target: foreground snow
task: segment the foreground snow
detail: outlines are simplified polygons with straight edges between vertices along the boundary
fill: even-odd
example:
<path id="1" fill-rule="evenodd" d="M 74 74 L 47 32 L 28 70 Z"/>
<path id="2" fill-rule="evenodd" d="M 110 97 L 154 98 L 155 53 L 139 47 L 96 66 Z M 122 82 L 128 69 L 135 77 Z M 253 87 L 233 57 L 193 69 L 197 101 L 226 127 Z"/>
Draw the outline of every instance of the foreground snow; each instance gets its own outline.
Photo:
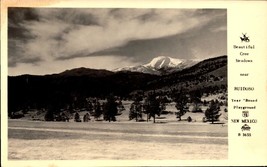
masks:
<path id="1" fill-rule="evenodd" d="M 214 144 L 195 144 L 173 143 L 162 143 L 129 141 L 121 140 L 108 141 L 78 139 L 76 140 L 62 140 L 58 139 L 48 140 L 27 140 L 11 139 L 8 144 L 13 146 L 9 150 L 9 159 L 34 160 L 99 160 L 103 159 L 108 160 L 164 160 L 189 160 L 196 159 L 194 160 L 203 159 L 227 159 L 227 146 Z"/>
<path id="2" fill-rule="evenodd" d="M 113 160 L 184 160 L 223 159 L 227 159 L 228 143 L 227 126 L 193 123 L 161 124 L 125 122 L 110 123 L 104 122 L 77 123 L 73 122 L 37 122 L 21 120 L 9 121 L 8 158 L 12 160 L 18 159 L 23 160 Z"/>

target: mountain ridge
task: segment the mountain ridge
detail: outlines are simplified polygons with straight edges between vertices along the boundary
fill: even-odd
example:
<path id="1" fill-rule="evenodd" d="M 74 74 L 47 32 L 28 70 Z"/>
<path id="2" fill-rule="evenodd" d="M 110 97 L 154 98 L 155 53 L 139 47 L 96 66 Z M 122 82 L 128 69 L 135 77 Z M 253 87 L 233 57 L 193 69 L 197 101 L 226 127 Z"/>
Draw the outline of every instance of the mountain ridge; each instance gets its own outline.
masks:
<path id="1" fill-rule="evenodd" d="M 78 102 L 73 99 L 77 98 L 80 103 L 85 103 L 84 100 L 88 97 L 95 97 L 104 98 L 111 94 L 125 98 L 130 98 L 134 92 L 140 92 L 147 93 L 151 91 L 159 93 L 168 94 L 179 91 L 180 88 L 187 89 L 189 93 L 197 89 L 198 90 L 204 90 L 204 92 L 208 92 L 212 90 L 222 89 L 227 89 L 227 56 L 214 57 L 200 62 L 195 65 L 180 71 L 161 76 L 137 72 L 124 71 L 114 72 L 104 70 L 88 69 L 83 67 L 65 71 L 57 74 L 40 76 L 32 75 L 8 76 L 8 104 L 9 112 L 21 110 L 28 108 L 39 108 L 48 107 L 52 105 L 62 107 Z"/>
<path id="2" fill-rule="evenodd" d="M 164 75 L 169 74 L 173 72 L 179 71 L 192 66 L 200 62 L 200 60 L 194 59 L 179 59 L 166 56 L 160 56 L 153 58 L 150 62 L 142 65 L 119 68 L 113 70 L 114 72 L 123 71 L 139 72 L 157 75 Z"/>

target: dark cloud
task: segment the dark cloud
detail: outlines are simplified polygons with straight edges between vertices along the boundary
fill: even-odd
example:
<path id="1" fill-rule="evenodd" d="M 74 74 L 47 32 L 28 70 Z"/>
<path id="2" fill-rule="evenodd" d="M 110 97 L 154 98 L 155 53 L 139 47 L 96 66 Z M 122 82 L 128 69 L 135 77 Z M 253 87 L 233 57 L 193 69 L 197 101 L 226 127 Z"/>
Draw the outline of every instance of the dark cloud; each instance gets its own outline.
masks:
<path id="1" fill-rule="evenodd" d="M 9 54 L 8 61 L 8 66 L 11 67 L 16 67 L 18 63 L 36 64 L 43 61 L 41 57 L 27 57 L 23 56 L 25 55 L 24 49 L 22 48 L 21 47 L 17 41 L 9 41 L 8 56 Z"/>
<path id="2" fill-rule="evenodd" d="M 17 63 L 20 59 L 24 53 L 22 52 L 24 52 L 21 45 L 21 41 L 14 39 L 16 40 L 9 39 L 8 42 L 8 66 L 11 67 L 15 67 Z"/>
<path id="3" fill-rule="evenodd" d="M 14 56 L 12 59 L 11 57 L 8 61 L 8 66 L 11 67 L 16 67 L 19 61 L 19 63 L 22 63 L 35 65 L 39 65 L 37 64 L 43 61 L 40 57 L 26 58 L 16 57 L 19 59 L 15 59 Z"/>
<path id="4" fill-rule="evenodd" d="M 157 56 L 163 55 L 182 58 L 195 58 L 192 55 L 190 48 L 186 46 L 192 41 L 185 39 L 185 35 L 173 35 L 175 36 L 171 36 L 162 38 L 142 40 L 134 40 L 130 41 L 124 45 L 122 46 L 107 49 L 92 53 L 91 54 L 89 50 L 83 50 L 74 54 L 67 56 L 62 57 L 58 57 L 57 60 L 66 60 L 75 58 L 79 57 L 98 56 L 113 55 L 122 56 L 126 56 L 130 58 L 134 58 L 136 62 L 141 62 L 145 61 L 146 62 Z"/>
<path id="5" fill-rule="evenodd" d="M 213 21 L 200 29 L 198 28 L 193 29 L 189 32 L 174 35 L 161 38 L 152 39 L 144 40 L 133 40 L 122 46 L 111 48 L 90 54 L 79 54 L 79 55 L 88 56 L 117 55 L 121 56 L 134 57 L 138 61 L 143 61 L 147 62 L 153 58 L 161 55 L 168 56 L 185 59 L 203 58 L 203 56 L 211 57 L 216 56 L 221 56 L 218 54 L 226 54 L 227 46 L 226 40 L 227 36 L 226 31 L 216 32 L 208 30 L 217 28 L 221 26 L 226 26 L 225 22 L 223 23 L 219 21 L 219 24 L 216 24 L 217 21 Z M 206 50 L 205 52 L 201 53 L 202 50 Z M 221 20 L 226 21 L 224 18 Z M 206 53 L 208 55 L 202 55 Z M 77 55 L 73 55 L 73 57 L 77 56 Z"/>
<path id="6" fill-rule="evenodd" d="M 38 14 L 35 8 L 27 8 L 13 7 L 9 7 L 8 10 L 8 19 L 9 25 L 12 24 L 18 24 L 24 21 L 39 21 L 40 19 Z"/>
<path id="7" fill-rule="evenodd" d="M 26 63 L 33 64 L 37 65 L 38 63 L 44 61 L 39 57 L 35 57 L 31 58 L 25 58 L 21 59 L 21 63 Z"/>
<path id="8" fill-rule="evenodd" d="M 116 19 L 120 19 L 124 17 L 125 16 L 121 13 L 121 9 L 117 8 L 113 9 L 112 9 L 108 12 L 110 16 L 114 17 Z"/>
<path id="9" fill-rule="evenodd" d="M 23 58 L 19 59 L 19 62 L 22 63 L 28 64 L 39 65 L 37 64 L 43 61 L 40 57 L 35 57 L 33 58 Z M 9 59 L 8 66 L 11 67 L 16 67 L 17 65 L 18 60 L 14 61 L 10 61 Z"/>
<path id="10" fill-rule="evenodd" d="M 55 60 L 59 61 L 62 60 L 68 60 L 76 58 L 85 57 L 87 57 L 92 56 L 92 55 L 89 50 L 85 49 L 87 50 L 81 50 L 77 52 L 66 56 L 67 55 L 60 56 L 55 58 Z M 100 54 L 97 54 L 97 56 L 100 56 Z M 104 55 L 106 55 L 105 53 Z"/>
<path id="11" fill-rule="evenodd" d="M 198 15 L 210 17 L 213 16 L 218 16 L 225 15 L 227 14 L 227 10 L 225 9 L 199 9 L 197 10 L 193 13 L 192 14 L 196 16 L 200 16 Z"/>
<path id="12" fill-rule="evenodd" d="M 23 59 L 25 52 L 22 46 L 30 40 L 34 39 L 35 37 L 28 29 L 23 26 L 27 22 L 36 21 L 40 21 L 39 15 L 38 14 L 35 9 L 31 8 L 24 8 L 10 7 L 12 8 L 8 8 L 8 54 L 9 52 L 8 65 L 11 67 L 15 67 L 17 64 L 17 62 L 23 62 L 27 63 L 27 62 L 31 63 L 28 60 L 24 61 Z M 38 58 L 32 62 L 36 62 Z"/>
<path id="13" fill-rule="evenodd" d="M 8 62 L 8 67 L 16 67 L 17 64 L 16 61 L 13 61 L 9 59 Z"/>
<path id="14" fill-rule="evenodd" d="M 94 25 L 101 25 L 98 23 L 98 19 L 93 15 L 94 14 L 88 13 L 79 12 L 79 9 L 66 9 L 68 8 L 62 9 L 62 8 L 59 10 L 54 12 L 54 15 L 57 19 L 62 21 L 66 23 L 78 25 L 83 25 L 87 26 Z"/>
<path id="15" fill-rule="evenodd" d="M 27 29 L 22 25 L 26 22 L 35 21 L 39 21 L 40 19 L 35 9 L 31 8 L 17 8 L 11 7 L 13 8 L 8 8 L 8 37 L 12 39 L 17 39 L 26 40 L 30 38 L 34 38 L 28 29 Z"/>
<path id="16" fill-rule="evenodd" d="M 16 39 L 24 41 L 24 42 L 30 39 L 32 39 L 36 37 L 27 30 L 27 29 L 21 26 L 10 26 L 8 29 L 8 37 L 12 39 Z"/>
<path id="17" fill-rule="evenodd" d="M 60 32 L 52 37 L 52 40 L 55 40 L 56 44 L 58 48 L 62 48 L 60 47 L 62 46 L 66 43 L 69 42 L 65 39 L 65 35 L 66 36 L 72 31 L 78 28 L 77 27 L 76 25 L 71 25 L 73 26 L 68 26 L 68 27 L 64 29 Z"/>
<path id="18" fill-rule="evenodd" d="M 227 36 L 226 33 L 226 29 L 220 32 L 212 30 L 220 30 L 221 27 L 226 27 L 227 20 L 226 16 L 222 16 L 212 20 L 205 25 L 201 27 L 195 27 L 189 31 L 187 31 L 181 34 L 181 33 L 164 37 L 151 39 L 131 40 L 123 45 L 117 47 L 113 47 L 95 52 L 91 53 L 89 49 L 79 50 L 81 51 L 62 57 L 58 57 L 57 60 L 67 60 L 79 57 L 100 56 L 110 55 L 125 56 L 130 58 L 134 58 L 135 62 L 147 62 L 153 58 L 160 55 L 168 56 L 185 59 L 203 58 L 205 56 L 211 57 L 216 56 L 220 56 L 220 54 L 226 54 L 227 47 L 226 40 Z M 194 13 L 200 14 L 204 16 L 208 16 L 209 14 L 220 13 L 220 15 L 226 15 L 226 10 L 222 10 L 219 12 L 215 12 L 219 10 L 201 10 Z M 150 10 L 150 11 L 136 18 L 143 21 L 147 20 L 151 20 L 155 15 L 154 10 Z M 122 11 L 116 9 L 112 10 L 112 14 L 117 13 Z"/>
<path id="19" fill-rule="evenodd" d="M 117 9 L 113 9 L 109 10 L 109 15 L 114 18 L 120 20 L 129 19 L 127 20 L 137 19 L 141 21 L 148 21 L 157 15 L 156 14 L 154 11 L 154 9 L 143 9 L 125 8 L 115 8 Z"/>
<path id="20" fill-rule="evenodd" d="M 153 10 L 151 10 L 144 14 L 137 17 L 137 19 L 143 22 L 152 21 L 156 19 L 157 19 L 157 13 L 156 15 L 155 10 L 151 9 Z"/>
<path id="21" fill-rule="evenodd" d="M 18 63 L 24 63 L 31 64 L 35 64 L 35 65 L 44 60 L 41 59 L 43 58 L 37 57 L 25 57 L 25 52 L 23 48 L 21 48 L 20 43 L 17 42 L 19 41 L 9 41 L 8 56 L 9 54 L 8 62 L 8 66 L 11 67 L 16 67 Z"/>
<path id="22" fill-rule="evenodd" d="M 180 58 L 185 58 L 185 56 L 191 54 L 189 48 L 185 47 L 182 46 L 185 45 L 184 40 L 182 39 L 177 38 L 177 36 L 171 36 L 169 37 L 160 38 L 156 39 L 140 40 L 131 41 L 126 44 L 126 45 L 114 48 L 109 49 L 91 54 L 91 56 L 102 55 L 118 55 L 122 56 L 133 57 L 138 61 L 144 61 L 146 62 L 157 56 L 163 55 L 175 57 L 179 55 Z M 180 45 L 177 44 L 180 43 Z"/>

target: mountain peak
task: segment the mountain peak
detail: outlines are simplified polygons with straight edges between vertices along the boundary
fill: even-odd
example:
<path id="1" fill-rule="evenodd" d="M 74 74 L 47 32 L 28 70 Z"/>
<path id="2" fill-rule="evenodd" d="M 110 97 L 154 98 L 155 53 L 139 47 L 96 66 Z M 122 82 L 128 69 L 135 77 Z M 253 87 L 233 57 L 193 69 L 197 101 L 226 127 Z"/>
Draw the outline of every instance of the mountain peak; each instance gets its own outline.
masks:
<path id="1" fill-rule="evenodd" d="M 182 63 L 182 60 L 169 57 L 165 56 L 161 56 L 153 58 L 151 62 L 147 64 L 143 65 L 146 67 L 151 67 L 157 69 L 168 68 L 172 68 L 178 65 L 178 64 Z"/>
<path id="2" fill-rule="evenodd" d="M 148 63 L 143 65 L 142 65 L 127 67 L 115 69 L 114 71 L 126 71 L 139 72 L 153 74 L 159 75 L 171 73 L 177 71 L 179 71 L 185 68 L 190 67 L 194 65 L 200 61 L 194 60 L 179 59 L 165 56 L 159 56 L 154 58 Z"/>

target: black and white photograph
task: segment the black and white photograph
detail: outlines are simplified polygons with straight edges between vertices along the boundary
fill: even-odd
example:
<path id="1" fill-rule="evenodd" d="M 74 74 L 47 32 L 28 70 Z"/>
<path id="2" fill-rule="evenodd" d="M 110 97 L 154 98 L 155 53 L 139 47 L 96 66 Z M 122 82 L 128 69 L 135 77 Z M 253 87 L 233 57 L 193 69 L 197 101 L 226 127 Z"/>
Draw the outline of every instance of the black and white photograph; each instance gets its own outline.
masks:
<path id="1" fill-rule="evenodd" d="M 228 160 L 228 80 L 227 73 L 228 69 L 227 42 L 227 9 L 205 8 L 86 8 L 8 7 L 7 12 L 8 25 L 7 29 L 8 41 L 7 56 L 8 70 L 7 84 L 8 140 L 7 144 L 8 160 Z"/>

